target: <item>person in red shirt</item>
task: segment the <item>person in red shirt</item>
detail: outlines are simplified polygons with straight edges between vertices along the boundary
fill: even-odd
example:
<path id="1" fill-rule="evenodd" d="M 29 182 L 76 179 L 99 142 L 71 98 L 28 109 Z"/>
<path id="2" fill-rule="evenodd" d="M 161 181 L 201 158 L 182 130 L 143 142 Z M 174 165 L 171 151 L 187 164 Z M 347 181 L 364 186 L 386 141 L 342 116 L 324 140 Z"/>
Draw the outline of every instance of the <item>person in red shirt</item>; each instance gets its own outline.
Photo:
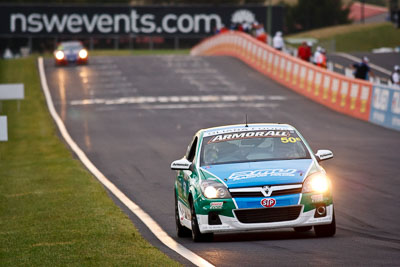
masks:
<path id="1" fill-rule="evenodd" d="M 297 54 L 299 58 L 303 60 L 308 62 L 310 60 L 311 54 L 311 49 L 307 44 L 306 42 L 303 42 L 301 46 L 299 46 L 298 50 L 298 54 Z"/>

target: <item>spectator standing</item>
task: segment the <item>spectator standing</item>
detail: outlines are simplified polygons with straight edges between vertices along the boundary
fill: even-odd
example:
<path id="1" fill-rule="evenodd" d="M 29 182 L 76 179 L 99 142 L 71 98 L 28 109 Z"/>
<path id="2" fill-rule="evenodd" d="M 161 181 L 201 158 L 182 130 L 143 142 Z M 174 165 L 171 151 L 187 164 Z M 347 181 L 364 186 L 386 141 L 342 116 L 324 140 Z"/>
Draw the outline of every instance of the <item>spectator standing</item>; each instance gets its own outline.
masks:
<path id="1" fill-rule="evenodd" d="M 318 58 L 320 58 L 320 56 L 322 49 L 320 46 L 317 46 L 316 51 L 314 53 L 313 58 L 313 62 L 316 66 L 318 62 L 317 61 Z"/>
<path id="2" fill-rule="evenodd" d="M 325 68 L 326 68 L 327 64 L 326 50 L 324 48 L 320 47 L 318 47 L 318 53 L 316 53 L 314 60 L 315 60 L 315 64 L 320 67 Z"/>
<path id="3" fill-rule="evenodd" d="M 306 42 L 303 42 L 301 46 L 299 46 L 297 56 L 301 59 L 308 62 L 310 60 L 311 54 L 311 50 L 309 46 L 308 46 Z"/>
<path id="4" fill-rule="evenodd" d="M 394 66 L 394 70 L 391 75 L 391 82 L 395 85 L 400 86 L 400 67 L 399 65 L 395 65 L 397 66 Z"/>
<path id="5" fill-rule="evenodd" d="M 264 43 L 267 43 L 267 36 L 265 32 L 264 27 L 262 24 L 257 24 L 256 23 L 255 28 L 256 39 Z"/>
<path id="6" fill-rule="evenodd" d="M 363 60 L 359 63 L 356 63 L 350 66 L 354 69 L 355 69 L 354 74 L 355 78 L 366 80 L 370 79 L 369 78 L 369 75 L 374 76 L 374 75 L 370 68 L 368 64 L 369 62 L 369 61 L 368 57 L 365 56 L 361 59 Z"/>
<path id="7" fill-rule="evenodd" d="M 278 50 L 281 51 L 284 49 L 284 41 L 282 36 L 282 32 L 278 31 L 273 38 L 273 47 Z"/>

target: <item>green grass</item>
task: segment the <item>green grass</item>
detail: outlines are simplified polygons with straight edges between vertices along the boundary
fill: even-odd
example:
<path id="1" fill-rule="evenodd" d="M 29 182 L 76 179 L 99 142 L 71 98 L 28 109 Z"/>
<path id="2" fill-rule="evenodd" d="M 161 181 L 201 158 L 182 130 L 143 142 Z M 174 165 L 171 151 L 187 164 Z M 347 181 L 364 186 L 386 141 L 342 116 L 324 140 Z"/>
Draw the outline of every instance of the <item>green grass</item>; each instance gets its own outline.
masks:
<path id="1" fill-rule="evenodd" d="M 87 265 L 122 266 L 178 266 L 179 264 L 169 258 L 142 238 L 128 217 L 115 205 L 102 186 L 73 156 L 58 136 L 55 126 L 45 106 L 45 101 L 40 87 L 35 57 L 13 60 L 0 60 L 0 83 L 12 83 L 21 82 L 25 84 L 25 99 L 20 102 L 20 108 L 18 112 L 16 101 L 3 101 L 0 114 L 8 117 L 9 141 L 0 143 L 0 266 L 55 266 L 66 265 L 83 266 Z"/>
<path id="2" fill-rule="evenodd" d="M 395 47 L 400 45 L 400 29 L 396 29 L 391 23 L 373 23 L 371 24 L 354 24 L 329 27 L 293 35 L 286 37 L 301 38 L 310 37 L 318 39 L 322 45 L 326 45 L 329 51 L 331 40 L 335 41 L 336 51 L 346 52 L 361 51 L 370 51 L 375 48 L 386 47 Z"/>

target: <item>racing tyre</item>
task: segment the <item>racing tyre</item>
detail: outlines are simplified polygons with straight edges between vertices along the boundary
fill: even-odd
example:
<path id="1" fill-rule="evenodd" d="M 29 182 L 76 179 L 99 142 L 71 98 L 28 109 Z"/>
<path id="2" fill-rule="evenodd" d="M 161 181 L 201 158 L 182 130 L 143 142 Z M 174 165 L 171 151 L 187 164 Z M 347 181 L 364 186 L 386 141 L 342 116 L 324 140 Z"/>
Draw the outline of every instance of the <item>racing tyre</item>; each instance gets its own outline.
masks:
<path id="1" fill-rule="evenodd" d="M 295 232 L 306 232 L 312 229 L 312 226 L 305 226 L 301 227 L 294 227 Z"/>
<path id="2" fill-rule="evenodd" d="M 179 217 L 178 204 L 178 202 L 176 192 L 175 193 L 175 216 L 176 228 L 176 232 L 178 237 L 188 237 L 191 235 L 191 231 L 187 228 L 181 225 Z"/>
<path id="3" fill-rule="evenodd" d="M 203 242 L 212 241 L 213 237 L 213 233 L 209 233 L 203 234 L 200 232 L 196 215 L 193 202 L 190 203 L 191 207 L 191 218 L 192 234 L 192 238 L 194 242 Z"/>
<path id="4" fill-rule="evenodd" d="M 333 211 L 333 218 L 331 223 L 326 225 L 318 225 L 314 226 L 314 230 L 317 237 L 330 237 L 335 235 L 336 231 L 335 213 Z"/>

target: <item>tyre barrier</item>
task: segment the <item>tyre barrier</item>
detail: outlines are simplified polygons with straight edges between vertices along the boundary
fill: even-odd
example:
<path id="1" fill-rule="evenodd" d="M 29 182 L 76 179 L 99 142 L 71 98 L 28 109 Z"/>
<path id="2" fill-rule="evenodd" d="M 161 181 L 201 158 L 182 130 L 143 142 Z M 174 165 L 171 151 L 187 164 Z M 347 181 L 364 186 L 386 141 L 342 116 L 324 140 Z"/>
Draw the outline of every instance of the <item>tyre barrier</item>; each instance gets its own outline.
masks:
<path id="1" fill-rule="evenodd" d="M 225 33 L 213 36 L 206 39 L 191 49 L 191 55 L 223 55 L 236 57 L 263 74 L 283 85 L 315 101 L 336 111 L 365 121 L 369 121 L 387 127 L 400 130 L 400 116 L 390 116 L 390 121 L 395 121 L 398 126 L 394 127 L 387 123 L 388 112 L 392 112 L 392 101 L 387 102 L 387 112 L 383 112 L 384 104 L 382 98 L 387 95 L 386 91 L 396 90 L 400 92 L 400 90 L 374 85 L 371 82 L 344 76 L 338 73 L 332 72 L 274 49 L 270 46 L 255 39 L 247 34 L 240 32 L 232 31 Z M 400 109 L 400 94 L 389 93 L 390 99 L 396 99 L 397 111 Z M 376 104 L 382 109 L 377 111 L 375 105 L 371 108 L 372 95 L 376 96 Z M 374 118 L 372 121 L 370 117 Z"/>

